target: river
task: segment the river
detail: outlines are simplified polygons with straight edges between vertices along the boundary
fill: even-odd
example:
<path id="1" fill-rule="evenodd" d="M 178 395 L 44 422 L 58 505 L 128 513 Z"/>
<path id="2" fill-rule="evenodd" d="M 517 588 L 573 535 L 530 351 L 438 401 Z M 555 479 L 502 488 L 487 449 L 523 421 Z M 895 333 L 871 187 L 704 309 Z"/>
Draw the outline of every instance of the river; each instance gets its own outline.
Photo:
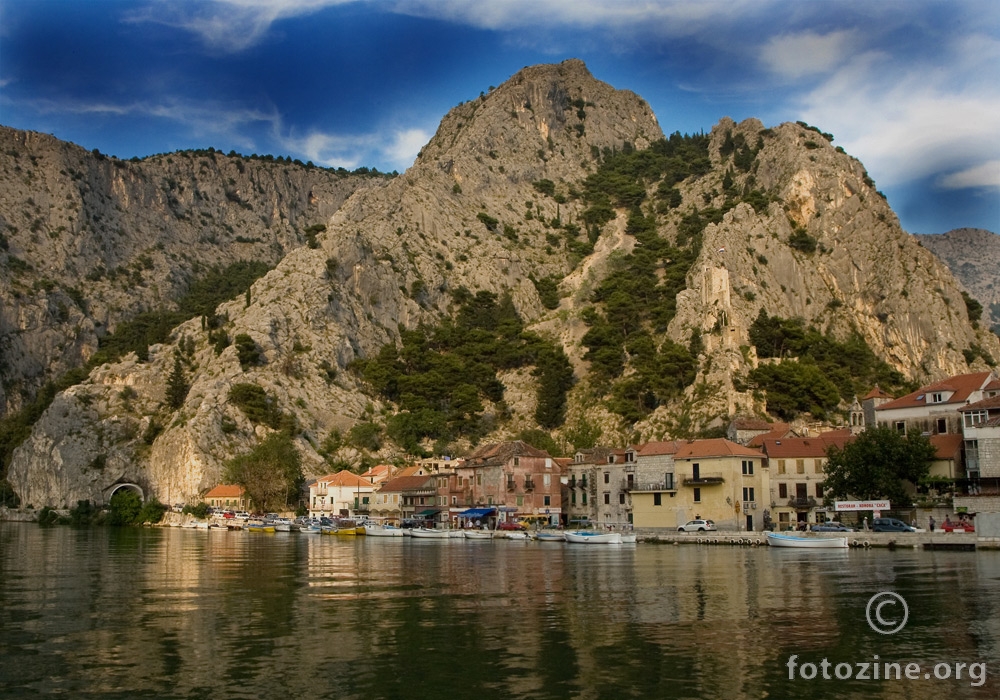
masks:
<path id="1" fill-rule="evenodd" d="M 600 546 L 508 541 L 422 540 L 190 530 L 175 528 L 43 528 L 27 523 L 0 523 L 0 697 L 253 699 L 676 698 L 997 698 L 1000 694 L 1000 552 L 977 553 L 870 550 L 813 551 L 651 544 Z M 875 632 L 867 617 L 895 625 L 906 623 L 893 635 Z M 896 592 L 906 604 L 881 599 L 868 607 L 873 595 Z"/>

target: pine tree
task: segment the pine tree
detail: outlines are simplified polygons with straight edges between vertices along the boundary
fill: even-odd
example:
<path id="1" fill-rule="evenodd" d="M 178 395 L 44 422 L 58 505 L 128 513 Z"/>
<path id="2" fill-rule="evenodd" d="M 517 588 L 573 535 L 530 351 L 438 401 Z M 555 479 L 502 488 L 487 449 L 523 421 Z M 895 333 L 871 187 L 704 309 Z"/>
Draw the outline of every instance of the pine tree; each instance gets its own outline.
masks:
<path id="1" fill-rule="evenodd" d="M 180 408 L 183 404 L 190 388 L 186 380 L 184 370 L 179 353 L 175 353 L 174 367 L 168 379 L 166 397 L 168 405 L 175 410 Z"/>

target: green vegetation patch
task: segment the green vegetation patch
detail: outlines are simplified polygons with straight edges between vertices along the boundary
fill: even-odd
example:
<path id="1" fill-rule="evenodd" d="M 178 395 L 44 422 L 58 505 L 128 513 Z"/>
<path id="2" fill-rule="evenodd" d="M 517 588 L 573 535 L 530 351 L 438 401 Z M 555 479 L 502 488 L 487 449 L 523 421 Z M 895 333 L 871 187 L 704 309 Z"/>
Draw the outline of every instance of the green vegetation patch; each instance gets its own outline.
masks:
<path id="1" fill-rule="evenodd" d="M 476 441 L 492 427 L 484 416 L 484 399 L 499 405 L 506 389 L 496 374 L 502 370 L 532 367 L 539 380 L 538 404 L 535 418 L 543 428 L 553 428 L 562 423 L 565 413 L 566 395 L 573 381 L 572 370 L 562 348 L 526 330 L 509 296 L 499 299 L 491 292 L 481 291 L 474 294 L 461 287 L 453 296 L 459 308 L 453 319 L 445 319 L 437 327 L 422 326 L 414 330 L 401 330 L 401 344 L 384 346 L 376 357 L 355 361 L 350 368 L 359 375 L 382 397 L 397 404 L 399 412 L 387 421 L 387 433 L 395 442 L 414 454 L 422 454 L 421 439 L 450 440 L 462 435 Z"/>
<path id="2" fill-rule="evenodd" d="M 749 386 L 766 392 L 768 411 L 786 420 L 793 418 L 800 412 L 808 412 L 818 417 L 836 408 L 839 403 L 867 393 L 876 384 L 890 393 L 906 393 L 916 387 L 875 355 L 857 332 L 843 342 L 812 327 L 806 327 L 802 320 L 771 317 L 762 309 L 750 328 L 750 339 L 760 358 L 787 358 L 779 364 L 764 364 L 749 373 Z"/>

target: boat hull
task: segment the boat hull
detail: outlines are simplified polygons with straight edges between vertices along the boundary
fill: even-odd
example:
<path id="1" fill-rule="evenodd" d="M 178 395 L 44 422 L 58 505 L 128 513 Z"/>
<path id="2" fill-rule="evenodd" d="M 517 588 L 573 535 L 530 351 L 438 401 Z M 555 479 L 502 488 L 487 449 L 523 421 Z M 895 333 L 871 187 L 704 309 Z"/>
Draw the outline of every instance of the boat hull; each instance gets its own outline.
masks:
<path id="1" fill-rule="evenodd" d="M 767 532 L 766 536 L 769 546 L 791 548 L 816 549 L 842 549 L 848 547 L 848 541 L 847 537 L 804 537 Z"/>
<path id="2" fill-rule="evenodd" d="M 366 525 L 364 528 L 365 535 L 373 537 L 404 537 L 403 529 L 378 525 Z"/>
<path id="3" fill-rule="evenodd" d="M 540 542 L 562 542 L 566 541 L 565 534 L 562 532 L 539 532 L 535 534 L 535 539 Z"/>
<path id="4" fill-rule="evenodd" d="M 439 530 L 419 528 L 413 528 L 410 533 L 412 537 L 416 538 L 431 539 L 450 539 L 450 532 L 447 530 Z"/>
<path id="5" fill-rule="evenodd" d="M 491 531 L 475 530 L 466 530 L 463 534 L 466 539 L 481 540 L 489 540 L 493 538 L 493 534 Z"/>
<path id="6" fill-rule="evenodd" d="M 565 540 L 570 543 L 583 544 L 622 544 L 622 537 L 620 533 L 582 532 L 565 532 Z"/>

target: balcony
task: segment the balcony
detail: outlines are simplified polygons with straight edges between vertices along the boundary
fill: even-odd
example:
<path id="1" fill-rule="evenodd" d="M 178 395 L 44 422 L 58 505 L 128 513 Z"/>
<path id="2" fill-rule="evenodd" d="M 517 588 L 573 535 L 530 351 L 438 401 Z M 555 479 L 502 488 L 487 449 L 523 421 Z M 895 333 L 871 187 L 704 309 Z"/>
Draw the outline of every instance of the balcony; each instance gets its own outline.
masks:
<path id="1" fill-rule="evenodd" d="M 530 491 L 534 490 L 535 486 L 535 482 L 530 479 L 525 479 L 524 486 L 524 491 Z"/>
<path id="2" fill-rule="evenodd" d="M 811 497 L 797 497 L 788 499 L 788 507 L 799 509 L 813 508 L 817 506 L 817 502 L 815 498 Z"/>
<path id="3" fill-rule="evenodd" d="M 705 486 L 718 485 L 723 484 L 725 480 L 722 474 L 701 474 L 697 477 L 684 476 L 681 483 L 685 486 Z"/>
<path id="4" fill-rule="evenodd" d="M 516 490 L 516 486 L 515 482 L 511 479 L 507 481 L 506 486 L 507 491 L 511 491 L 512 492 Z"/>
<path id="5" fill-rule="evenodd" d="M 673 481 L 647 482 L 633 482 L 630 486 L 626 480 L 622 480 L 622 490 L 634 492 L 652 492 L 673 491 L 677 490 L 676 485 Z"/>

